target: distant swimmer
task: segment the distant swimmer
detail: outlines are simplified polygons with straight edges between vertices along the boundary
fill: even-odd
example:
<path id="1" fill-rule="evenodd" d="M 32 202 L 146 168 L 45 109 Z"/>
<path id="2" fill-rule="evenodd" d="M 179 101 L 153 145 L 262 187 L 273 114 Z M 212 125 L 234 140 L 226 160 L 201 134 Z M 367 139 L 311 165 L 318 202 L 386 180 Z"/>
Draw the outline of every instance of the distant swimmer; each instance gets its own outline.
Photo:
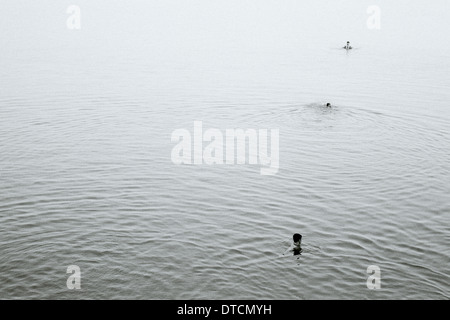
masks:
<path id="1" fill-rule="evenodd" d="M 350 45 L 350 43 L 348 40 L 346 46 L 342 47 L 347 50 L 353 49 L 352 48 Z"/>
<path id="2" fill-rule="evenodd" d="M 329 102 L 328 104 L 327 102 L 326 107 L 331 108 L 331 104 Z"/>

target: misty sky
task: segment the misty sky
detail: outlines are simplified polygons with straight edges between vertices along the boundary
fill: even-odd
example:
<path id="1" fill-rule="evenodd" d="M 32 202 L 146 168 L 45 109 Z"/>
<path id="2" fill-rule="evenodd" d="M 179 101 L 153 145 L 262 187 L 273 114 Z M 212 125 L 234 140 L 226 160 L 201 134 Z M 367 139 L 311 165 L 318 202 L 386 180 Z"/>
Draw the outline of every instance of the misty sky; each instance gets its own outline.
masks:
<path id="1" fill-rule="evenodd" d="M 53 40 L 51 45 L 58 46 L 67 41 L 80 41 L 71 37 L 83 35 L 84 40 L 99 41 L 122 41 L 122 45 L 137 40 L 152 42 L 156 46 L 167 50 L 197 46 L 222 45 L 232 42 L 244 46 L 260 48 L 283 45 L 299 41 L 307 46 L 317 43 L 328 43 L 332 47 L 348 39 L 362 45 L 392 43 L 396 42 L 406 48 L 426 46 L 449 53 L 446 31 L 450 30 L 449 2 L 445 0 L 435 0 L 431 2 L 422 0 L 385 1 L 333 0 L 308 2 L 292 0 L 282 1 L 267 0 L 259 1 L 242 0 L 220 1 L 216 0 L 122 1 L 95 1 L 3 0 L 0 12 L 0 38 L 3 54 L 10 46 L 38 45 L 43 41 Z M 82 28 L 76 36 L 66 28 L 67 7 L 74 4 L 81 8 L 82 18 Z M 378 5 L 381 10 L 381 31 L 370 32 L 365 25 L 368 15 L 366 11 L 370 5 Z"/>

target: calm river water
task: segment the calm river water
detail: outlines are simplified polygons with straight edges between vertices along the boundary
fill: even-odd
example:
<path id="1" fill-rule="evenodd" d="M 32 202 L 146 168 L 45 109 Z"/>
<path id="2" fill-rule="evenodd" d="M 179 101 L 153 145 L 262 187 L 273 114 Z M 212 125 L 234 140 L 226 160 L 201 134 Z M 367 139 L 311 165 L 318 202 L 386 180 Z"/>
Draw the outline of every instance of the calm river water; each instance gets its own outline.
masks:
<path id="1" fill-rule="evenodd" d="M 81 30 L 68 30 L 66 9 L 72 1 L 7 1 L 0 10 L 0 296 L 4 299 L 449 299 L 450 221 L 450 57 L 448 1 L 322 1 L 304 3 L 299 1 L 80 1 Z M 279 129 L 279 171 L 274 175 L 260 175 L 260 165 L 173 165 L 171 132 L 181 127 L 193 133 L 194 121 L 202 121 L 205 129 Z M 81 290 L 68 290 L 66 283 L 70 264 L 81 268 Z M 366 285 L 368 265 L 381 269 L 381 290 L 369 290 Z M 367 28 L 368 6 L 377 5 L 381 10 L 380 30 Z M 302 255 L 284 254 L 296 232 L 303 234 Z M 351 51 L 340 49 L 348 39 L 355 48 Z M 333 108 L 322 107 L 328 101 Z"/>

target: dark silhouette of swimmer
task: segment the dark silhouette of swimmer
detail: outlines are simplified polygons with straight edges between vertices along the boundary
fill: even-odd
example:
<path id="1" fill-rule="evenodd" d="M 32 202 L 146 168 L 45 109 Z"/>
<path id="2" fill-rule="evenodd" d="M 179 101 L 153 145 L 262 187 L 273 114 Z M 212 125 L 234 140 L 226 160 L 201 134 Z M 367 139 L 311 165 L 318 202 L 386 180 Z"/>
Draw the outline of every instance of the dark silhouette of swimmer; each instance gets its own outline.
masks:
<path id="1" fill-rule="evenodd" d="M 326 107 L 331 108 L 331 104 L 329 102 L 328 104 L 327 102 Z"/>
<path id="2" fill-rule="evenodd" d="M 346 46 L 342 47 L 347 50 L 353 49 L 352 48 L 350 45 L 350 43 L 348 40 Z"/>
<path id="3" fill-rule="evenodd" d="M 294 255 L 298 255 L 300 254 L 302 250 L 301 247 L 301 243 L 302 235 L 301 235 L 297 233 L 293 235 L 293 251 Z"/>

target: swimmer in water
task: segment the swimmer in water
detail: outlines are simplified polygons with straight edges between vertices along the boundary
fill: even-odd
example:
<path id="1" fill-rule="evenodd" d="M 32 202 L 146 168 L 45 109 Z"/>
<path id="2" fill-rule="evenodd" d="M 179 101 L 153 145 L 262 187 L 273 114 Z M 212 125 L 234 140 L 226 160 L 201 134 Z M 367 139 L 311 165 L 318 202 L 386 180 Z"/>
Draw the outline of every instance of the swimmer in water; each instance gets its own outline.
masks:
<path id="1" fill-rule="evenodd" d="M 328 104 L 327 102 L 326 107 L 331 108 L 331 104 L 329 102 Z"/>
<path id="2" fill-rule="evenodd" d="M 301 243 L 302 235 L 301 235 L 297 233 L 293 235 L 293 251 L 294 255 L 298 255 L 300 254 L 302 250 L 301 247 Z"/>
<path id="3" fill-rule="evenodd" d="M 283 254 L 283 255 L 287 253 L 288 252 L 293 252 L 293 255 L 300 255 L 302 251 L 301 244 L 302 235 L 301 235 L 297 233 L 293 235 L 293 243 Z"/>
<path id="4" fill-rule="evenodd" d="M 342 47 L 347 50 L 353 49 L 352 48 L 350 45 L 350 43 L 348 40 L 346 46 Z"/>

